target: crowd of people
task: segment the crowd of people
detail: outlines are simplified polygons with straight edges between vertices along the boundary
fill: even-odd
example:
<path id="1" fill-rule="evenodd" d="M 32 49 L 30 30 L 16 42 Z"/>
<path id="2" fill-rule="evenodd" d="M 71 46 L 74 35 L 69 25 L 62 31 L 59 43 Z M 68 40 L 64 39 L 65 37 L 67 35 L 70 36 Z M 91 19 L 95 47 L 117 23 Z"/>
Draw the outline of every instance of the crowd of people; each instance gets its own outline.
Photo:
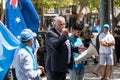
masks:
<path id="1" fill-rule="evenodd" d="M 20 44 L 18 48 L 15 52 L 14 59 L 14 64 L 16 76 L 18 80 L 41 80 L 41 79 L 40 75 L 46 71 L 47 80 L 66 80 L 66 73 L 69 72 L 70 76 L 70 80 L 84 80 L 85 69 L 85 65 L 87 65 L 87 61 L 82 61 L 79 63 L 75 63 L 74 58 L 83 53 L 84 55 L 84 51 L 88 48 L 90 44 L 92 44 L 91 38 L 95 37 L 90 29 L 89 25 L 83 25 L 85 26 L 78 24 L 74 24 L 72 27 L 72 31 L 70 36 L 67 28 L 66 27 L 65 18 L 61 16 L 58 16 L 53 19 L 53 23 L 51 28 L 47 31 L 45 38 L 46 46 L 46 58 L 45 67 L 38 65 L 36 61 L 36 53 L 38 49 L 39 45 L 36 45 L 36 49 L 35 47 L 33 48 L 32 46 L 34 42 L 39 43 L 37 42 L 36 41 L 36 34 L 29 29 L 25 29 L 21 32 L 20 37 L 21 44 Z M 120 41 L 119 39 L 120 35 L 119 26 L 115 30 L 115 34 L 113 35 L 109 32 L 110 28 L 109 24 L 104 24 L 103 27 L 103 31 L 100 32 L 96 39 L 97 42 L 96 49 L 98 51 L 99 57 L 99 61 L 97 61 L 95 57 L 92 58 L 95 64 L 97 64 L 97 67 L 100 67 L 100 72 L 101 80 L 110 80 L 111 69 L 114 64 L 113 54 L 114 44 L 115 46 L 115 50 L 117 57 L 117 62 L 120 62 L 119 45 Z M 96 67 L 94 71 L 93 69 L 93 74 L 96 74 L 94 75 L 99 76 L 96 70 L 97 70 Z M 83 34 L 82 36 L 80 35 Z"/>

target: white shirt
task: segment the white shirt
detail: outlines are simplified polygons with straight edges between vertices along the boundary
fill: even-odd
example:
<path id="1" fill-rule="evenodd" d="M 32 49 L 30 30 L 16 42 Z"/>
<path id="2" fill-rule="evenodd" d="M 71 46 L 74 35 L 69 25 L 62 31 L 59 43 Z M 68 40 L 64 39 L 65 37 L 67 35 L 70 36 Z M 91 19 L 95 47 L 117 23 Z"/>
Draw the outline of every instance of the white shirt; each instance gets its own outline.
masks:
<path id="1" fill-rule="evenodd" d="M 115 40 L 114 39 L 114 38 L 112 34 L 108 33 L 109 34 L 101 33 L 99 37 L 99 41 L 104 41 L 108 43 Z M 114 46 L 107 47 L 100 44 L 100 47 L 99 52 L 102 53 L 111 53 Z"/>
<path id="2" fill-rule="evenodd" d="M 71 50 L 70 41 L 69 40 L 65 40 L 67 41 L 65 42 L 67 46 L 68 50 L 68 65 L 70 63 L 71 57 Z"/>
<path id="3" fill-rule="evenodd" d="M 38 77 L 40 76 L 41 72 L 40 70 L 35 70 L 37 71 L 33 70 L 34 65 L 33 67 L 33 60 L 30 54 L 24 49 L 19 47 L 15 52 L 14 59 L 14 65 L 16 73 L 16 76 L 18 80 L 34 80 Z M 30 51 L 32 51 L 31 47 L 30 49 L 29 47 Z"/>

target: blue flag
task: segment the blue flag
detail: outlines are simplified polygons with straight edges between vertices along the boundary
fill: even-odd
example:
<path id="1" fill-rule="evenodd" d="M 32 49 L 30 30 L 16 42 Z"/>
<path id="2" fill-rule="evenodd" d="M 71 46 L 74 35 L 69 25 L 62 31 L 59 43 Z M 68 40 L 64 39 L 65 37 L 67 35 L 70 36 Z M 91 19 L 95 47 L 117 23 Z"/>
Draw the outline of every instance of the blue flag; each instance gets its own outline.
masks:
<path id="1" fill-rule="evenodd" d="M 39 17 L 34 7 L 31 2 L 31 0 L 7 0 L 6 7 L 6 24 L 8 28 L 13 34 L 13 35 L 17 37 L 21 34 L 20 33 L 23 29 L 28 28 L 37 33 L 38 33 L 39 21 Z"/>
<path id="2" fill-rule="evenodd" d="M 26 24 L 28 28 L 29 28 L 33 31 L 37 33 L 38 33 L 39 23 L 39 19 L 40 21 L 39 16 L 37 12 L 31 2 L 31 0 L 20 0 L 21 6 L 21 12 L 25 21 Z"/>
<path id="3" fill-rule="evenodd" d="M 18 37 L 19 36 L 21 31 L 26 28 L 26 24 L 21 13 L 20 9 L 18 5 L 18 0 L 7 0 L 6 5 L 6 24 L 8 28 L 12 33 L 14 36 Z"/>
<path id="4" fill-rule="evenodd" d="M 5 28 L 5 27 L 0 21 L 0 80 L 3 80 L 12 62 L 14 57 L 14 52 L 17 47 L 18 46 L 20 42 L 15 38 L 7 28 Z"/>

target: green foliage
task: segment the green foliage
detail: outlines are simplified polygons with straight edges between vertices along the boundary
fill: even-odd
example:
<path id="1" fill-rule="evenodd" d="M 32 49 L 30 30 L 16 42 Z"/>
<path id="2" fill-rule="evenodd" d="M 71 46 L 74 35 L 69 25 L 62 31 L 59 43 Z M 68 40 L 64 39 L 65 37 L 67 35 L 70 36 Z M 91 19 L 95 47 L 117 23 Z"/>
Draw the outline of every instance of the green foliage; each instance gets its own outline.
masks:
<path id="1" fill-rule="evenodd" d="M 88 7 L 90 10 L 91 11 L 95 9 L 97 9 L 98 13 L 100 9 L 100 0 L 89 0 L 88 5 Z"/>
<path id="2" fill-rule="evenodd" d="M 99 13 L 100 5 L 100 0 L 73 0 L 73 4 L 76 5 L 80 6 L 80 10 L 79 13 L 81 13 L 82 9 L 86 7 L 88 7 L 90 11 L 94 10 L 95 8 Z"/>
<path id="3" fill-rule="evenodd" d="M 32 0 L 33 3 L 36 3 L 36 4 L 33 4 L 36 6 L 36 5 L 37 4 L 37 10 L 39 10 L 44 7 L 45 10 L 47 10 L 51 8 L 55 8 L 60 9 L 61 8 L 68 7 L 72 2 L 72 0 Z"/>
<path id="4" fill-rule="evenodd" d="M 117 7 L 120 8 L 120 0 L 114 0 L 114 4 L 116 8 Z"/>

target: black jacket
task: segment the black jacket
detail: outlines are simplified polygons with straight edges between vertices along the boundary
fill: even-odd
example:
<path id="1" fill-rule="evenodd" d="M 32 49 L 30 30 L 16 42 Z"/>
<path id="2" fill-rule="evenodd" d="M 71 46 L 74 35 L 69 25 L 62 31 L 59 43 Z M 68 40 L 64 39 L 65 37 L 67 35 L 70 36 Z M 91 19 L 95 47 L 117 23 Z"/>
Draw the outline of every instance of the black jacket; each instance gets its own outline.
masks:
<path id="1" fill-rule="evenodd" d="M 46 47 L 47 51 L 46 64 L 46 70 L 60 72 L 65 72 L 67 70 L 68 66 L 68 49 L 66 44 L 65 43 L 65 42 L 68 38 L 68 36 L 61 35 L 57 32 L 55 28 L 53 28 L 49 30 L 46 34 Z M 71 47 L 71 54 L 74 50 L 74 52 L 78 52 L 78 48 L 76 46 L 75 48 Z M 71 60 L 71 64 L 70 62 L 69 67 L 72 67 L 72 62 L 73 60 Z M 72 59 L 72 57 L 70 58 Z"/>

